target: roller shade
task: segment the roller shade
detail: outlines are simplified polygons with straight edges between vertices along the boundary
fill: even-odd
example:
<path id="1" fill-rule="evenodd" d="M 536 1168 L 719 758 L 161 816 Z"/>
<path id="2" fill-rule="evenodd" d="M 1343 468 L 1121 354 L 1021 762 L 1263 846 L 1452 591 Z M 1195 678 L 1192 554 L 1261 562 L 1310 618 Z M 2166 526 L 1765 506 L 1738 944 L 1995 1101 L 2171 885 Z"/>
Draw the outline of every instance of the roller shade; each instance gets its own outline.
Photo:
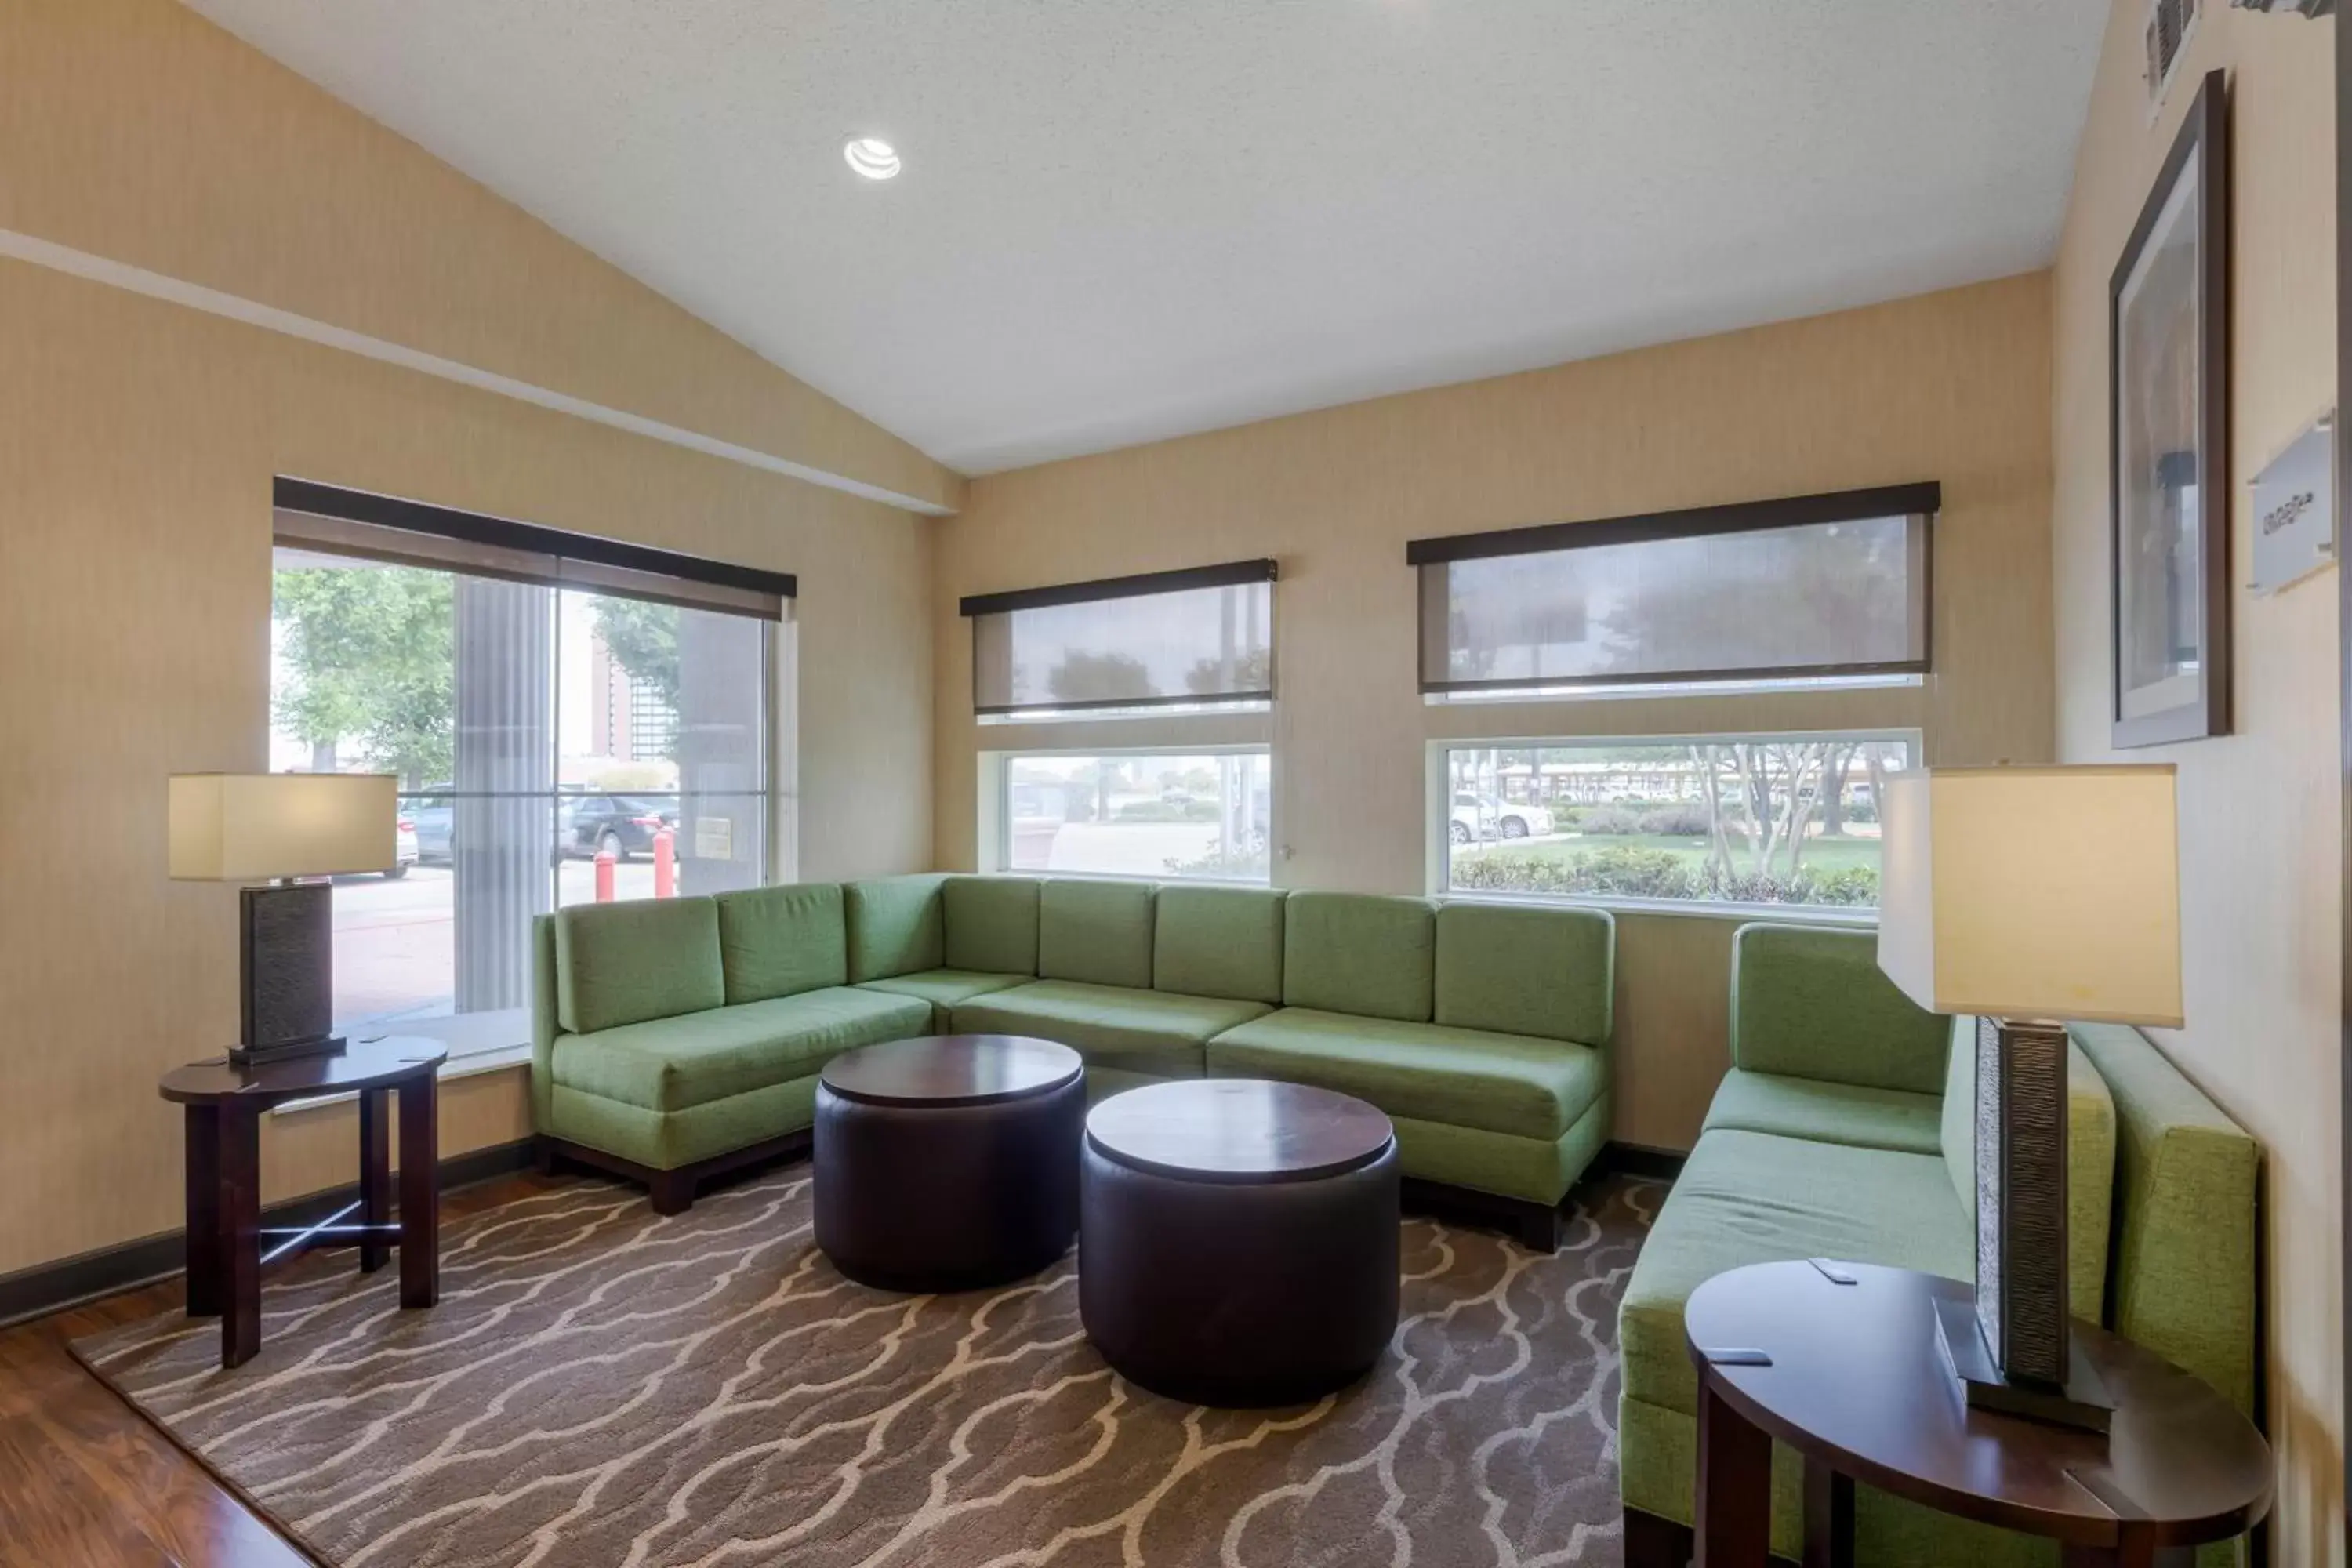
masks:
<path id="1" fill-rule="evenodd" d="M 798 586 L 791 575 L 279 476 L 274 486 L 274 539 L 282 546 L 548 586 L 574 589 L 777 620 Z"/>
<path id="2" fill-rule="evenodd" d="M 1273 560 L 1257 561 L 967 597 L 960 607 L 973 623 L 975 711 L 996 716 L 1050 711 L 1223 705 L 1270 700 L 1274 692 L 1273 586 L 1277 573 Z"/>
<path id="3" fill-rule="evenodd" d="M 1421 689 L 1426 693 L 1572 690 L 1635 685 L 1919 674 L 1930 668 L 1931 521 L 1941 502 L 1938 486 L 1925 484 L 1421 541 L 1408 546 L 1408 561 L 1420 570 Z"/>

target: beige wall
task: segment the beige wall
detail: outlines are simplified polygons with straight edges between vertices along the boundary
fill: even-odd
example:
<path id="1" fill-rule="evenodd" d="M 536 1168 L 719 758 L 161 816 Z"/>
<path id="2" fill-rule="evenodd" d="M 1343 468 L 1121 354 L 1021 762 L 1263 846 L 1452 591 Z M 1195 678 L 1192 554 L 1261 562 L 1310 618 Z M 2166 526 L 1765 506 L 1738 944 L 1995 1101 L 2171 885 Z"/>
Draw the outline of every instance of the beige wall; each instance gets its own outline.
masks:
<path id="1" fill-rule="evenodd" d="M 1270 739 L 1276 748 L 1276 879 L 1291 886 L 1401 892 L 1425 891 L 1424 755 L 1431 738 L 1874 726 L 1921 728 L 1932 761 L 2044 760 L 2053 728 L 2046 552 L 2049 492 L 2049 287 L 2042 274 L 1523 374 L 1360 404 L 972 480 L 964 514 L 940 527 L 937 577 L 937 847 L 942 866 L 975 863 L 978 751 Z M 1415 687 L 1415 575 L 1403 560 L 1410 538 L 1923 479 L 1944 483 L 1936 567 L 1937 674 L 1927 688 L 1696 700 L 1425 707 Z M 1281 563 L 1276 616 L 1282 702 L 1271 717 L 979 728 L 971 715 L 971 633 L 955 610 L 959 595 L 1271 554 Z M 1653 915 L 1622 922 L 1618 1137 L 1649 1145 L 1687 1147 L 1725 1058 L 1726 921 Z"/>
<path id="2" fill-rule="evenodd" d="M 0 233 L 21 233 L 690 430 L 950 510 L 961 500 L 961 478 L 573 245 L 517 208 L 171 0 L 12 0 L 0 9 Z"/>
<path id="3" fill-rule="evenodd" d="M 798 573 L 800 869 L 812 879 L 919 869 L 931 861 L 929 522 L 892 508 L 39 267 L 0 259 L 0 1273 L 175 1226 L 181 1191 L 179 1127 L 152 1084 L 168 1066 L 223 1049 L 236 1024 L 233 892 L 164 879 L 163 789 L 168 773 L 266 765 L 272 475 L 289 473 Z M 604 267 L 162 0 L 37 0 L 0 9 L 0 190 L 13 225 L 68 209 L 75 187 L 127 224 L 131 203 L 97 194 L 197 177 L 154 217 L 151 237 L 232 289 L 309 290 L 305 310 L 370 311 L 369 331 L 439 342 L 579 353 L 581 374 L 680 376 L 714 416 L 763 427 L 806 390 L 752 361 L 730 382 L 723 343 Z M 269 1194 L 286 1195 L 352 1179 L 355 1120 L 348 1105 L 271 1119 L 263 1163 Z M 529 1129 L 522 1073 L 512 1069 L 449 1084 L 441 1131 L 446 1152 L 507 1142 Z M 397 267 L 360 287 L 373 265 L 364 195 L 417 230 L 404 260 L 437 276 L 413 288 Z M 274 222 L 272 196 L 354 199 L 342 219 L 290 221 L 228 246 L 218 230 Z M 596 345 L 569 341 L 573 328 L 609 308 L 620 335 Z M 48 80 L 61 39 L 74 47 L 71 82 Z M 85 10 L 120 30 L 101 37 L 63 17 Z M 218 119 L 266 124 L 272 153 Z M 562 321 L 528 309 L 541 295 L 571 302 Z M 77 244 L 115 244 L 121 233 L 75 231 Z M 47 137 L 27 146 L 26 96 Z"/>
<path id="4" fill-rule="evenodd" d="M 2266 599 L 2234 591 L 2236 735 L 2126 754 L 2179 764 L 2186 1029 L 2157 1036 L 2170 1056 L 2264 1144 L 2266 1155 L 2268 1426 L 2281 1462 L 2273 1563 L 2340 1563 L 2341 1447 L 2338 953 L 2339 928 L 2336 583 L 2329 573 Z M 2110 275 L 2203 71 L 2228 68 L 2234 99 L 2233 575 L 2242 582 L 2250 535 L 2245 479 L 2335 398 L 2333 24 L 2210 6 L 2159 121 L 2150 125 L 2138 71 L 2138 5 L 2118 3 L 2111 18 L 2055 273 L 2054 543 L 2060 754 L 2070 762 L 2109 757 L 2107 316 Z"/>

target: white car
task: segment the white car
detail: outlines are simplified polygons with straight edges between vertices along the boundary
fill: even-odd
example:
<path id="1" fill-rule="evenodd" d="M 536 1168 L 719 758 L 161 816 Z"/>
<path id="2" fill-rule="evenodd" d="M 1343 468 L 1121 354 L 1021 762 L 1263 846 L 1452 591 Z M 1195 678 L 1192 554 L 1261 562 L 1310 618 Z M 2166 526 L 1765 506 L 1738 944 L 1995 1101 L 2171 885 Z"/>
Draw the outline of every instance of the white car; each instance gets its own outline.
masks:
<path id="1" fill-rule="evenodd" d="M 1448 836 L 1454 844 L 1467 844 L 1481 838 L 1514 839 L 1552 834 L 1556 830 L 1554 818 L 1549 809 L 1538 805 L 1496 802 L 1465 791 L 1454 795 Z"/>

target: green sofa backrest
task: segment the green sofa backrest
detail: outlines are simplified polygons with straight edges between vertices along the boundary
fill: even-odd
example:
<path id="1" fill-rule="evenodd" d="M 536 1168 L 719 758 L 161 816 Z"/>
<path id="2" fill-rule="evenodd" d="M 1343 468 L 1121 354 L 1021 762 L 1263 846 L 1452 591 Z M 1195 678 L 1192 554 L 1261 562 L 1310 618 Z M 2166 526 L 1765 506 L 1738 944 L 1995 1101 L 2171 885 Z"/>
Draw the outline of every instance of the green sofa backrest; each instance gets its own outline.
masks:
<path id="1" fill-rule="evenodd" d="M 2135 1029 L 2112 1025 L 2076 1025 L 2068 1032 L 2098 1070 L 2112 1093 L 2118 1119 L 2114 1229 L 2106 1320 L 2111 1327 L 2203 1378 L 2251 1414 L 2254 1392 L 2258 1145 Z"/>
<path id="2" fill-rule="evenodd" d="M 941 874 L 918 874 L 854 881 L 843 886 L 848 978 L 854 984 L 940 968 L 944 960 L 941 887 L 947 879 Z"/>
<path id="3" fill-rule="evenodd" d="M 973 972 L 1034 975 L 1037 973 L 1040 882 L 1029 878 L 957 875 L 947 878 L 941 889 L 944 926 L 944 963 L 949 968 Z"/>
<path id="4" fill-rule="evenodd" d="M 2070 1043 L 2068 1053 L 2067 1231 L 2069 1303 L 2073 1315 L 2102 1321 L 2108 1272 L 2117 1142 L 2116 1105 L 2105 1081 L 2086 1055 Z M 1975 1158 L 1977 1121 L 1975 1116 L 1978 1020 L 1971 1016 L 1948 1019 L 1949 1046 L 1940 1133 L 1943 1159 L 1961 1206 L 1973 1224 L 1976 1209 Z"/>
<path id="5" fill-rule="evenodd" d="M 558 1019 L 565 1031 L 585 1033 L 721 1006 L 727 1002 L 717 904 L 708 897 L 639 900 L 579 906 L 559 911 L 554 919 Z"/>
<path id="6" fill-rule="evenodd" d="M 1433 1011 L 1435 909 L 1429 900 L 1407 897 L 1295 890 L 1286 898 L 1283 999 L 1285 1005 L 1418 1023 L 1431 1022 Z"/>
<path id="7" fill-rule="evenodd" d="M 1036 973 L 1042 978 L 1149 990 L 1152 984 L 1155 889 L 1153 884 L 1107 880 L 1053 879 L 1044 882 L 1037 892 Z"/>
<path id="8" fill-rule="evenodd" d="M 1750 923 L 1734 933 L 1729 1033 L 1733 1065 L 1744 1069 L 1903 1091 L 1940 1095 L 1945 1083 L 1948 1020 L 1918 1008 L 1876 967 L 1876 935 L 1868 931 L 1771 923 Z"/>
<path id="9" fill-rule="evenodd" d="M 1154 928 L 1153 986 L 1162 991 L 1280 1005 L 1284 999 L 1285 894 L 1277 889 L 1164 885 L 1158 889 Z"/>
<path id="10" fill-rule="evenodd" d="M 848 984 L 844 889 L 837 884 L 815 883 L 760 888 L 716 895 L 726 1003 L 732 1005 L 768 1000 Z"/>
<path id="11" fill-rule="evenodd" d="M 1516 905 L 1447 902 L 1435 915 L 1434 1020 L 1438 1025 L 1604 1046 L 1612 1030 L 1614 921 L 1606 911 Z"/>

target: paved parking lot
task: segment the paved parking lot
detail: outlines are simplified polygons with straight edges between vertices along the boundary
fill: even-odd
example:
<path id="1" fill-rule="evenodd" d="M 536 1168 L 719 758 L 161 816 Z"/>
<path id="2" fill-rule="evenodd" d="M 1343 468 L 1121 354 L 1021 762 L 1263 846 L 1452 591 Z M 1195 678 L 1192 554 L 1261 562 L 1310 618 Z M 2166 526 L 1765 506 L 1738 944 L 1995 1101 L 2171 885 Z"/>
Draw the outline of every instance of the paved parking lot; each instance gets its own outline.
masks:
<path id="1" fill-rule="evenodd" d="M 400 880 L 366 877 L 338 879 L 334 891 L 336 1017 L 343 1022 L 445 1015 L 452 1009 L 455 989 L 455 883 L 452 867 L 419 864 Z M 593 900 L 595 866 L 588 859 L 567 859 L 557 873 L 557 900 L 565 906 Z M 653 867 L 648 860 L 635 860 L 615 867 L 615 896 L 621 900 L 649 898 L 653 892 Z"/>

